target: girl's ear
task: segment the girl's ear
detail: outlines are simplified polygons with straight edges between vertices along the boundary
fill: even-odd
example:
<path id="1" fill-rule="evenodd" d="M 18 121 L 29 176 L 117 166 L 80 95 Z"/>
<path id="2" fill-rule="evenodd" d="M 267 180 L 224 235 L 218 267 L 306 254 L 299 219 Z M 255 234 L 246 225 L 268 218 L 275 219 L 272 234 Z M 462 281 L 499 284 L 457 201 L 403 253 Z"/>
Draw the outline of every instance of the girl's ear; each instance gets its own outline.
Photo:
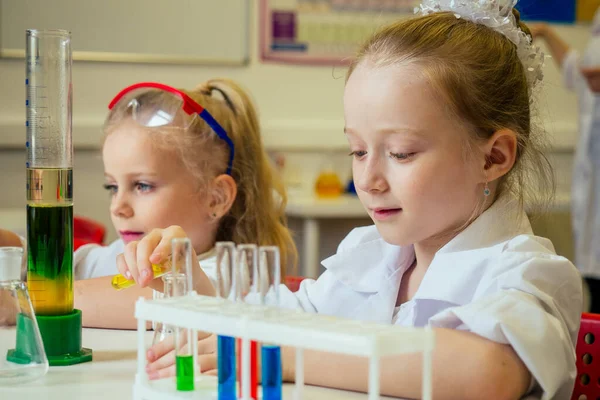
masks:
<path id="1" fill-rule="evenodd" d="M 235 200 L 237 193 L 237 185 L 234 179 L 230 175 L 222 174 L 213 179 L 209 193 L 210 196 L 209 207 L 212 219 L 220 219 L 229 212 Z"/>
<path id="2" fill-rule="evenodd" d="M 507 174 L 512 168 L 516 162 L 517 144 L 517 136 L 514 131 L 507 129 L 503 129 L 494 133 L 491 138 L 486 141 L 483 145 L 482 151 L 485 156 L 484 175 L 485 183 L 492 182 Z"/>

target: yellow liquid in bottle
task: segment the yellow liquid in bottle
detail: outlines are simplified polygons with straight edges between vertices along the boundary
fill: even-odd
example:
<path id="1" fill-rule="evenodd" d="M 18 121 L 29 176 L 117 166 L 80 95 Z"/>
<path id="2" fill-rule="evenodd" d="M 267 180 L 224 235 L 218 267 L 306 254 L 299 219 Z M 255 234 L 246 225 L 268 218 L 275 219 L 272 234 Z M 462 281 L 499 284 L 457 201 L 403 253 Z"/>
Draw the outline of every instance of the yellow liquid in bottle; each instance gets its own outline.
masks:
<path id="1" fill-rule="evenodd" d="M 343 191 L 343 187 L 341 182 L 339 178 L 335 172 L 331 171 L 323 171 L 318 177 L 315 186 L 315 191 L 317 196 L 321 198 L 333 198 L 337 197 L 341 195 Z"/>
<path id="2" fill-rule="evenodd" d="M 128 280 L 123 275 L 119 274 L 112 277 L 111 284 L 114 289 L 119 290 L 125 289 L 135 285 L 136 283 L 134 279 Z M 155 278 L 160 277 L 171 271 L 171 262 L 168 261 L 161 265 L 152 264 L 152 270 Z"/>

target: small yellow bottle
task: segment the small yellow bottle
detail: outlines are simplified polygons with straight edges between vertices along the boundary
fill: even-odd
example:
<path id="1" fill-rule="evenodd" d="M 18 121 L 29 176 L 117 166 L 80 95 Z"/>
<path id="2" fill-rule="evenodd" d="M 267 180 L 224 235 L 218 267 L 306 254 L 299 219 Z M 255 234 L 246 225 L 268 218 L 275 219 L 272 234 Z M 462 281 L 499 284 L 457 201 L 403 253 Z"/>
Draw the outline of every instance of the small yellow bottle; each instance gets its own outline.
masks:
<path id="1" fill-rule="evenodd" d="M 137 283 L 132 279 L 128 281 L 123 275 L 119 274 L 112 277 L 111 284 L 114 289 L 119 290 L 125 289 L 131 287 Z M 160 277 L 171 271 L 171 263 L 172 262 L 168 261 L 161 265 L 152 264 L 152 270 L 155 278 Z"/>
<path id="2" fill-rule="evenodd" d="M 331 169 L 327 168 L 322 171 L 317 178 L 315 185 L 315 192 L 318 198 L 335 198 L 340 196 L 343 192 L 343 186 L 337 174 Z"/>

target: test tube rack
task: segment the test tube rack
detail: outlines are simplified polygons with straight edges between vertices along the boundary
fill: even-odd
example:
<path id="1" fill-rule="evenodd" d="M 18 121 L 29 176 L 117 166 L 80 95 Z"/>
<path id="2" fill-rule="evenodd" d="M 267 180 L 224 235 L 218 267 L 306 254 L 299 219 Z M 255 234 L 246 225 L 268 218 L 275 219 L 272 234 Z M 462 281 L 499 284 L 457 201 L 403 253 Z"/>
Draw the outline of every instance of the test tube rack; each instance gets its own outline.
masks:
<path id="1" fill-rule="evenodd" d="M 133 391 L 135 400 L 216 399 L 216 379 L 211 389 L 199 388 L 194 392 L 176 392 L 174 378 L 150 381 L 145 370 L 146 360 L 145 332 L 147 321 L 160 322 L 177 327 L 241 338 L 244 349 L 248 349 L 251 340 L 296 348 L 296 375 L 294 393 L 294 400 L 301 399 L 304 385 L 303 366 L 303 350 L 308 349 L 369 357 L 369 381 L 368 396 L 369 400 L 379 399 L 380 387 L 379 383 L 380 359 L 385 356 L 421 352 L 423 356 L 422 400 L 432 400 L 432 353 L 434 349 L 434 331 L 430 328 L 405 327 L 353 320 L 294 310 L 235 302 L 223 299 L 204 296 L 192 292 L 186 296 L 175 298 L 148 300 L 141 298 L 136 303 L 135 316 L 138 322 L 138 348 L 137 371 Z M 245 389 L 250 387 L 249 367 L 250 357 L 249 350 L 242 353 L 243 372 L 242 385 Z M 198 365 L 196 350 L 193 365 Z"/>

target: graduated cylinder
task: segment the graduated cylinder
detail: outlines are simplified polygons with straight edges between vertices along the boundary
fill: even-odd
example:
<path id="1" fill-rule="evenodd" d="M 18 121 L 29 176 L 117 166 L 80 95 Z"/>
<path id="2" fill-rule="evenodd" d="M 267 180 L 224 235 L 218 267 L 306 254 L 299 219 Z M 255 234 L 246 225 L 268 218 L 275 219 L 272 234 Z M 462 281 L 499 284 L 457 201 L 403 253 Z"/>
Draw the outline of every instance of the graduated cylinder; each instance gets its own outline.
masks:
<path id="1" fill-rule="evenodd" d="M 71 123 L 72 101 L 71 66 L 71 41 L 69 32 L 61 30 L 28 30 L 26 34 L 26 136 L 27 159 L 26 166 L 28 269 L 28 286 L 36 315 L 63 315 L 73 312 L 73 157 Z"/>

